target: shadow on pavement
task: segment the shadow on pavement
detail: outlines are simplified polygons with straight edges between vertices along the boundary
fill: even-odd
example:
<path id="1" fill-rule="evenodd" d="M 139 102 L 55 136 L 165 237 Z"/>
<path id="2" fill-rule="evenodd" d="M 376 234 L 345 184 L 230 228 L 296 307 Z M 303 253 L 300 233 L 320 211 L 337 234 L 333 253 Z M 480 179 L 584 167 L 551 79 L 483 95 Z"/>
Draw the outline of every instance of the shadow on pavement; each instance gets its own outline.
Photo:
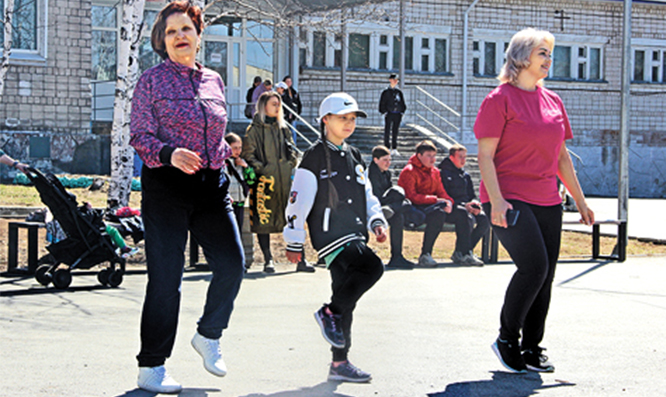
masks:
<path id="1" fill-rule="evenodd" d="M 595 265 L 581 273 L 570 278 L 559 283 L 558 286 L 562 286 L 566 284 L 584 276 L 609 264 L 614 263 L 618 263 L 614 261 L 605 261 Z"/>
<path id="2" fill-rule="evenodd" d="M 494 371 L 492 380 L 474 381 L 462 382 L 449 384 L 443 392 L 430 393 L 427 397 L 526 397 L 537 394 L 536 391 L 557 387 L 568 386 L 575 386 L 575 384 L 564 381 L 556 381 L 557 383 L 549 385 L 544 385 L 541 376 L 536 373 L 530 373 L 523 375 Z"/>
<path id="3" fill-rule="evenodd" d="M 87 286 L 79 286 L 69 287 L 66 289 L 58 289 L 51 287 L 38 287 L 26 289 L 7 291 L 0 292 L 0 296 L 16 296 L 31 295 L 52 294 L 69 293 L 85 291 L 102 290 L 106 290 L 111 288 L 106 286 L 98 284 L 99 285 Z"/>
<path id="4" fill-rule="evenodd" d="M 189 388 L 185 388 L 177 395 L 184 397 L 205 397 L 209 395 L 209 393 L 218 393 L 222 390 L 218 389 L 211 389 Z M 157 396 L 160 394 L 150 392 L 137 388 L 126 392 L 123 394 L 115 396 L 117 397 L 148 397 Z"/>
<path id="5" fill-rule="evenodd" d="M 255 393 L 243 396 L 241 397 L 310 397 L 314 396 L 321 397 L 354 397 L 349 395 L 337 393 L 335 391 L 341 382 L 332 382 L 323 382 L 315 386 L 302 388 L 301 389 L 278 392 L 269 394 Z"/>

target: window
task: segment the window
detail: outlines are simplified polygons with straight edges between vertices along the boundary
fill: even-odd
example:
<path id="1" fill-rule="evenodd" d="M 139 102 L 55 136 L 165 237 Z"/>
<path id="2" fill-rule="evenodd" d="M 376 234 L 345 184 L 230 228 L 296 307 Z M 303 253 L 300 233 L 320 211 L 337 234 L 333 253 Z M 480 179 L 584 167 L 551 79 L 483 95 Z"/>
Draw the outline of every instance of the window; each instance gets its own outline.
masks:
<path id="1" fill-rule="evenodd" d="M 601 69 L 601 48 L 587 45 L 566 45 L 558 46 L 556 45 L 552 54 L 552 59 L 553 63 L 551 68 L 550 77 L 553 78 L 579 80 L 602 80 Z"/>
<path id="2" fill-rule="evenodd" d="M 381 35 L 380 38 L 380 45 L 387 46 L 388 44 L 388 36 L 386 35 Z"/>
<path id="3" fill-rule="evenodd" d="M 388 68 L 388 61 L 387 56 L 388 58 L 388 53 L 386 52 L 380 52 L 379 55 L 379 64 L 378 69 L 381 70 L 387 70 Z"/>
<path id="4" fill-rule="evenodd" d="M 240 37 L 242 29 L 242 22 L 240 18 L 223 17 L 216 20 L 211 24 L 206 27 L 205 32 L 206 34 L 211 35 L 235 37 Z M 271 35 L 266 33 L 261 29 L 255 28 L 252 32 L 254 34 L 265 35 L 269 36 Z M 254 37 L 251 33 L 249 37 Z"/>
<path id="5" fill-rule="evenodd" d="M 92 30 L 92 80 L 103 81 L 111 81 L 116 79 L 117 63 L 117 8 L 110 6 L 97 6 L 93 5 L 91 10 Z M 142 42 L 140 46 L 140 52 L 139 56 L 140 66 L 142 66 L 142 60 L 146 54 L 146 43 Z M 150 47 L 150 40 L 148 40 L 148 47 L 151 54 L 153 49 Z"/>
<path id="6" fill-rule="evenodd" d="M 429 49 L 430 47 L 429 42 L 430 44 L 430 40 L 427 38 L 422 38 L 422 42 L 421 47 L 423 49 Z"/>
<path id="7" fill-rule="evenodd" d="M 326 67 L 326 34 L 323 32 L 313 32 L 313 66 L 318 67 Z"/>
<path id="8" fill-rule="evenodd" d="M 405 70 L 413 70 L 413 57 L 414 53 L 413 48 L 413 37 L 405 37 Z M 398 36 L 394 36 L 393 45 L 393 69 L 399 70 L 400 66 L 400 39 Z"/>
<path id="9" fill-rule="evenodd" d="M 666 49 L 650 48 L 635 49 L 633 55 L 633 81 L 637 82 L 662 83 L 666 83 Z"/>
<path id="10" fill-rule="evenodd" d="M 369 69 L 370 53 L 370 35 L 354 34 L 349 34 L 349 67 L 352 68 Z"/>
<path id="11" fill-rule="evenodd" d="M 504 50 L 508 43 L 503 40 L 480 39 L 473 41 L 472 45 L 473 63 L 473 74 L 478 77 L 496 77 L 503 64 L 505 59 Z"/>
<path id="12" fill-rule="evenodd" d="M 448 59 L 447 48 L 447 41 L 443 39 L 435 39 L 435 63 L 434 68 L 435 72 L 439 72 L 440 73 L 444 72 L 448 72 L 447 59 Z"/>
<path id="13" fill-rule="evenodd" d="M 26 60 L 36 60 L 43 61 L 45 57 L 46 41 L 46 7 L 45 0 L 14 0 L 14 9 L 12 17 L 12 58 L 20 58 Z M 4 22 L 5 8 L 7 5 L 5 1 L 0 0 L 0 39 L 0 43 L 4 42 Z M 0 45 L 0 55 L 3 50 L 1 43 Z"/>

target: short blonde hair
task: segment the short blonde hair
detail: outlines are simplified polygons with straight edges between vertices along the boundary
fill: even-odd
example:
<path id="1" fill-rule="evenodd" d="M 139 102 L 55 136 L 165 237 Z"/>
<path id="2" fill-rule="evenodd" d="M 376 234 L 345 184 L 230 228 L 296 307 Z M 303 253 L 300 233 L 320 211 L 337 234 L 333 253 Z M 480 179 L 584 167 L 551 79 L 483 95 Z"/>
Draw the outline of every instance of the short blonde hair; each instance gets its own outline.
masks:
<path id="1" fill-rule="evenodd" d="M 506 61 L 501 70 L 498 79 L 501 83 L 515 83 L 521 71 L 530 65 L 529 60 L 532 52 L 541 42 L 545 41 L 552 49 L 554 48 L 555 38 L 550 32 L 543 30 L 539 30 L 532 28 L 528 28 L 518 32 L 513 36 L 505 54 Z M 537 83 L 542 85 L 542 79 Z"/>

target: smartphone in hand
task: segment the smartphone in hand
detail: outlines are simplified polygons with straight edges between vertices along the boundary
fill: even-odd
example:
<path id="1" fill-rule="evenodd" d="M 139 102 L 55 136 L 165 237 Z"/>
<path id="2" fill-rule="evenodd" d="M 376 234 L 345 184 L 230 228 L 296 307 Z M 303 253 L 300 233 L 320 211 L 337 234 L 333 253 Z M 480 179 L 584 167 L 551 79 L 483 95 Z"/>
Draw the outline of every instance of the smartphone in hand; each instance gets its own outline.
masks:
<path id="1" fill-rule="evenodd" d="M 506 216 L 507 226 L 510 227 L 515 226 L 517 222 L 520 212 L 519 210 L 509 209 L 506 212 Z"/>

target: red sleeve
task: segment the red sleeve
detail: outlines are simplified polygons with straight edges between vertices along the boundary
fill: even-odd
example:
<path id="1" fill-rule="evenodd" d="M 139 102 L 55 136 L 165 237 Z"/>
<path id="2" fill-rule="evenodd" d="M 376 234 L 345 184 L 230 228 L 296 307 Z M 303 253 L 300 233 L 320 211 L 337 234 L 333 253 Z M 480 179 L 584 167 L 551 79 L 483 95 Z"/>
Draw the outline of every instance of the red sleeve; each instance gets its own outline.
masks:
<path id="1" fill-rule="evenodd" d="M 506 125 L 507 107 L 506 97 L 496 90 L 489 94 L 483 101 L 478 112 L 474 126 L 474 132 L 477 139 L 488 138 L 500 138 Z"/>

